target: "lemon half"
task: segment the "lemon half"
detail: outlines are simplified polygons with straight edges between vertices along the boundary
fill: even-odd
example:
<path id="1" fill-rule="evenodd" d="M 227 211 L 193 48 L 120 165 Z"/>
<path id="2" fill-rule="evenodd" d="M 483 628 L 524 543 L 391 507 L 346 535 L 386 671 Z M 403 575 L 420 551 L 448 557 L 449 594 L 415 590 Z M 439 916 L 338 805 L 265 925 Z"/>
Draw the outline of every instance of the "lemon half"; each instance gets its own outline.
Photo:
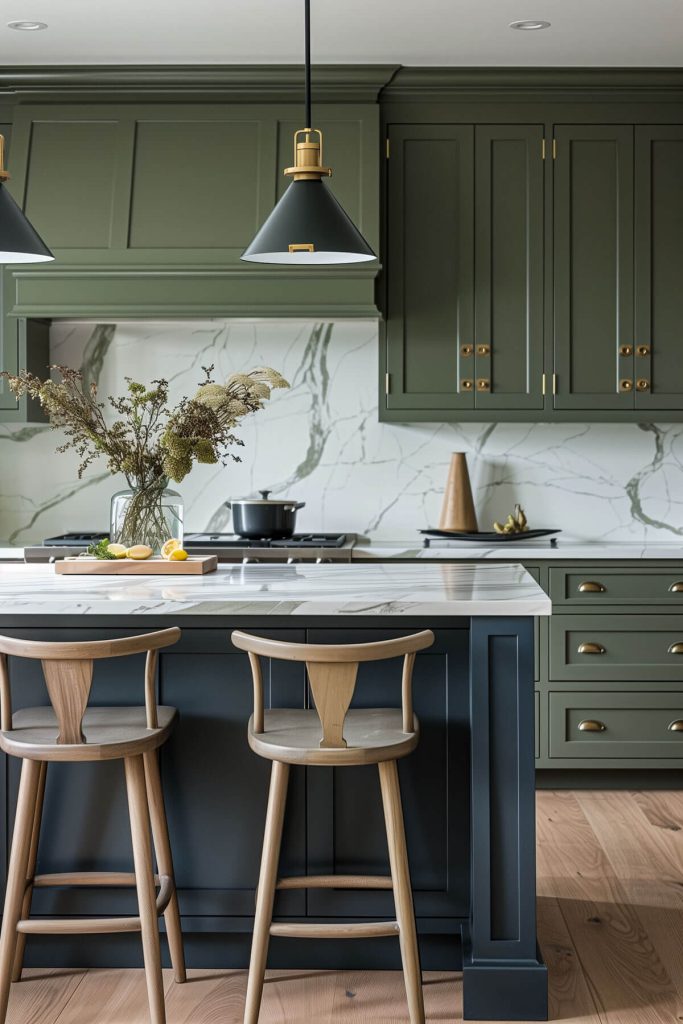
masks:
<path id="1" fill-rule="evenodd" d="M 174 561 L 185 561 L 188 557 L 188 552 L 179 547 L 172 551 L 168 557 L 169 560 Z"/>
<path id="2" fill-rule="evenodd" d="M 152 548 L 147 545 L 142 544 L 138 544 L 127 549 L 126 554 L 127 557 L 135 560 L 144 560 L 150 558 L 153 553 Z"/>
<path id="3" fill-rule="evenodd" d="M 120 544 L 116 543 L 109 543 L 107 547 L 108 553 L 112 555 L 118 559 L 125 558 L 127 553 L 127 549 L 125 545 Z"/>
<path id="4" fill-rule="evenodd" d="M 169 560 L 172 556 L 174 552 L 181 548 L 180 541 L 176 538 L 170 538 L 165 542 L 161 548 L 161 554 L 163 558 Z"/>

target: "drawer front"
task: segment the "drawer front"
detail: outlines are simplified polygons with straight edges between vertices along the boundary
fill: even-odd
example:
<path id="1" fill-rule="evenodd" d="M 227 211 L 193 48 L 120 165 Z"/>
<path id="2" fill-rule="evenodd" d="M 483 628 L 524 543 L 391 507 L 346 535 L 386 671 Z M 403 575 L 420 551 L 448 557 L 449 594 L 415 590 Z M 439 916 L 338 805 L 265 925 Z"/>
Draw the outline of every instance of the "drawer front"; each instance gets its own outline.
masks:
<path id="1" fill-rule="evenodd" d="M 626 758 L 630 759 L 669 758 L 683 758 L 683 692 L 652 692 L 610 693 L 596 691 L 590 692 L 550 692 L 550 758 Z M 671 727 L 676 724 L 681 731 Z"/>
<path id="2" fill-rule="evenodd" d="M 579 567 L 565 568 L 550 567 L 550 595 L 556 609 L 565 605 L 573 607 L 621 604 L 646 604 L 650 602 L 683 607 L 683 566 L 670 569 L 655 569 L 583 568 Z"/>
<path id="3" fill-rule="evenodd" d="M 631 615 L 593 615 L 554 615 L 550 621 L 550 668 L 549 675 L 551 680 L 585 681 L 683 681 L 683 616 Z"/>

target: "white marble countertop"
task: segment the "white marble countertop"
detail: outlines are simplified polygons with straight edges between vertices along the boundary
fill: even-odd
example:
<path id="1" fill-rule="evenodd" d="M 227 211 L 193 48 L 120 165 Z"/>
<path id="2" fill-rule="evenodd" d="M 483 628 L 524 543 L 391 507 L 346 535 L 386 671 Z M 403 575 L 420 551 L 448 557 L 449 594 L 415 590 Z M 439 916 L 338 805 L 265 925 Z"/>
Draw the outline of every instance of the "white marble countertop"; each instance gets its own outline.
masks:
<path id="1" fill-rule="evenodd" d="M 415 559 L 421 561 L 438 560 L 461 561 L 465 559 L 492 560 L 511 559 L 515 561 L 550 560 L 674 560 L 683 561 L 683 543 L 649 542 L 592 542 L 566 538 L 560 535 L 552 547 L 549 539 L 526 541 L 502 542 L 496 545 L 485 546 L 472 542 L 463 542 L 456 546 L 440 547 L 436 546 L 422 547 L 422 537 L 404 542 L 360 541 L 353 548 L 353 560 Z"/>
<path id="2" fill-rule="evenodd" d="M 17 621 L 23 616 L 153 615 L 172 616 L 252 615 L 417 617 L 456 616 L 542 616 L 551 614 L 551 601 L 522 566 L 514 564 L 323 564 L 272 564 L 220 565 L 216 572 L 202 576 L 58 576 L 51 564 L 0 564 L 0 618 Z"/>

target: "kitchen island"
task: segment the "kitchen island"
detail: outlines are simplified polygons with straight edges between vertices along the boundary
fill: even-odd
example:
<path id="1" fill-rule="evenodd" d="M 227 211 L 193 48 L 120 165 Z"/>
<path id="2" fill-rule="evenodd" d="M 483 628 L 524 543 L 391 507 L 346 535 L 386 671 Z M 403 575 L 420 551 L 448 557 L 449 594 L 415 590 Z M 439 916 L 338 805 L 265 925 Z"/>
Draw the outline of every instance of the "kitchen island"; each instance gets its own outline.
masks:
<path id="1" fill-rule="evenodd" d="M 520 565 L 396 564 L 228 565 L 205 577 L 59 577 L 51 565 L 0 565 L 0 632 L 29 639 L 98 639 L 175 624 L 184 629 L 180 643 L 159 656 L 158 700 L 180 708 L 179 727 L 161 756 L 188 961 L 200 967 L 246 966 L 267 791 L 267 766 L 248 749 L 245 727 L 252 707 L 249 661 L 230 644 L 230 630 L 237 626 L 279 639 L 325 643 L 360 642 L 386 638 L 430 626 L 437 643 L 417 658 L 414 681 L 415 708 L 422 725 L 418 750 L 400 765 L 417 918 L 424 968 L 464 969 L 464 1015 L 472 1019 L 544 1019 L 547 1012 L 547 973 L 536 947 L 534 793 L 534 617 L 550 614 L 550 600 Z M 333 768 L 293 772 L 281 870 L 283 874 L 386 873 L 386 856 L 381 805 L 373 771 L 362 766 L 336 773 Z M 48 777 L 48 806 L 39 856 L 40 873 L 80 868 L 126 870 L 130 859 L 123 782 L 114 764 L 80 766 L 52 765 Z M 393 915 L 387 891 L 295 890 L 280 892 L 275 915 L 286 920 L 367 919 Z M 385 939 L 364 943 L 272 943 L 270 963 L 276 967 L 399 967 L 397 943 Z M 137 965 L 138 946 L 129 936 L 65 938 L 59 945 L 35 939 L 27 945 L 29 965 Z M 37 889 L 33 912 L 41 915 L 132 914 L 135 896 L 128 890 L 59 890 Z M 91 703 L 141 703 L 142 663 L 131 659 L 124 672 L 119 661 L 97 664 Z M 355 704 L 365 706 L 400 705 L 400 670 L 392 662 L 361 666 Z M 307 706 L 310 699 L 302 664 L 276 662 L 265 673 L 267 706 Z M 46 703 L 40 665 L 9 659 L 15 707 Z M 10 828 L 19 771 L 10 759 L 8 784 L 0 787 L 0 823 Z"/>

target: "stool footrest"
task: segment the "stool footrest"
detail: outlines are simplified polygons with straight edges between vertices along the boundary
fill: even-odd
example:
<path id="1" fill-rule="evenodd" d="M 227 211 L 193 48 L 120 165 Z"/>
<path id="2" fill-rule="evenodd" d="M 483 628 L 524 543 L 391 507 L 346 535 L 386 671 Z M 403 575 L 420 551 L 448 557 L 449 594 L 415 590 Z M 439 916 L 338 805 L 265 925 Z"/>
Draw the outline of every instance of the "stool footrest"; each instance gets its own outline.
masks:
<path id="1" fill-rule="evenodd" d="M 102 886 L 123 887 L 135 887 L 136 881 L 134 873 L 118 872 L 90 872 L 57 873 L 36 875 L 33 882 L 35 888 L 48 887 L 73 886 L 96 887 Z M 160 876 L 154 875 L 154 882 L 156 886 L 160 885 Z"/>
<path id="2" fill-rule="evenodd" d="M 345 923 L 272 923 L 269 930 L 272 936 L 299 938 L 368 938 L 390 936 L 397 936 L 399 932 L 398 921 Z"/>
<path id="3" fill-rule="evenodd" d="M 139 917 L 113 917 L 109 918 L 54 919 L 26 919 L 17 923 L 17 931 L 28 934 L 89 934 L 140 931 L 141 926 Z M 65 873 L 49 875 L 36 876 L 33 883 L 36 887 L 71 886 L 135 886 L 135 874 L 87 872 L 89 873 L 69 874 Z M 156 911 L 159 916 L 164 913 L 175 891 L 175 887 L 170 875 L 155 876 L 155 883 L 159 888 L 156 900 Z"/>
<path id="4" fill-rule="evenodd" d="M 111 917 L 113 918 L 69 919 L 28 919 L 21 921 L 17 924 L 17 931 L 26 934 L 95 934 L 140 931 L 141 927 L 139 917 Z"/>
<path id="5" fill-rule="evenodd" d="M 359 889 L 393 889 L 392 878 L 388 876 L 342 875 L 316 875 L 314 876 L 298 876 L 281 878 L 277 882 L 276 888 L 280 890 L 295 889 L 318 888 Z"/>

